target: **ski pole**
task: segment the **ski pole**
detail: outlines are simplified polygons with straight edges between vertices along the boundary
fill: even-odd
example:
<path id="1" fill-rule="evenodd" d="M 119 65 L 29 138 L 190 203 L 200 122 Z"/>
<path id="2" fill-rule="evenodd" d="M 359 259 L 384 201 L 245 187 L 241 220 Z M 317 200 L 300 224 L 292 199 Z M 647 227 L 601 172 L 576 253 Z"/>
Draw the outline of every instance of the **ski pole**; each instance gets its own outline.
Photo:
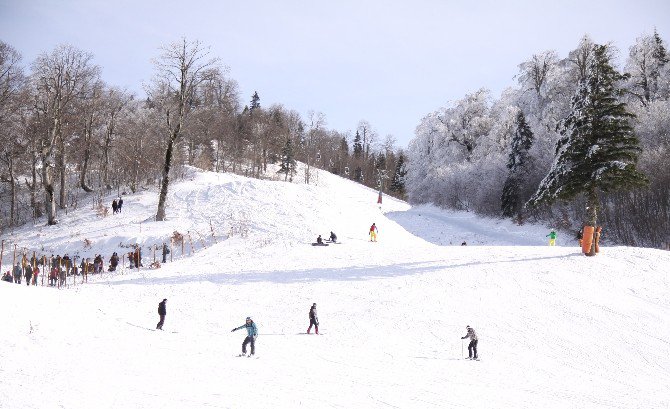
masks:
<path id="1" fill-rule="evenodd" d="M 461 357 L 464 358 L 463 349 L 463 340 L 462 338 L 461 344 L 462 348 L 461 349 Z"/>

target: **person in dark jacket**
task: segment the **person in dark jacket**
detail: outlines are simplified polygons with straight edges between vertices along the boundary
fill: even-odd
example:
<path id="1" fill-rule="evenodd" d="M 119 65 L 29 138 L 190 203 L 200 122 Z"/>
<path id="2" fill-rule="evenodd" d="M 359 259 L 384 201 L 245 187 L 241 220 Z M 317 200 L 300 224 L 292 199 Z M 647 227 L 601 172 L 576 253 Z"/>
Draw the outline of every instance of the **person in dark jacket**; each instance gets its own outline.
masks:
<path id="1" fill-rule="evenodd" d="M 118 204 L 116 199 L 114 199 L 112 203 L 112 206 L 113 214 L 116 214 L 118 210 Z"/>
<path id="2" fill-rule="evenodd" d="M 329 240 L 334 243 L 338 242 L 337 241 L 337 237 L 335 233 L 331 231 L 330 234 Z"/>
<path id="3" fill-rule="evenodd" d="M 469 359 L 478 359 L 477 348 L 478 338 L 474 329 L 468 325 L 467 327 L 466 325 L 467 333 L 464 337 L 460 339 L 470 338 L 470 342 L 468 346 L 469 355 Z"/>
<path id="4" fill-rule="evenodd" d="M 33 270 L 31 265 L 29 264 L 25 266 L 25 271 L 24 275 L 26 280 L 26 285 L 29 286 L 30 286 L 32 277 L 33 275 Z"/>
<path id="5" fill-rule="evenodd" d="M 166 243 L 163 243 L 162 252 L 162 262 L 164 265 L 167 261 L 167 255 L 170 254 L 170 250 Z"/>
<path id="6" fill-rule="evenodd" d="M 316 240 L 317 244 L 324 244 L 322 239 L 321 235 L 318 235 L 317 239 Z"/>
<path id="7" fill-rule="evenodd" d="M 156 329 L 162 330 L 163 325 L 165 320 L 166 312 L 166 303 L 167 299 L 163 299 L 159 304 L 158 308 L 158 312 L 160 319 L 157 325 Z"/>
<path id="8" fill-rule="evenodd" d="M 118 199 L 117 212 L 120 213 L 122 211 L 123 199 L 121 198 Z"/>
<path id="9" fill-rule="evenodd" d="M 246 317 L 246 323 L 238 327 L 231 330 L 231 332 L 244 328 L 247 330 L 247 336 L 244 341 L 242 345 L 242 352 L 241 356 L 246 354 L 246 348 L 247 344 L 250 344 L 250 355 L 248 356 L 253 356 L 255 353 L 255 341 L 258 335 L 257 328 L 251 317 Z"/>
<path id="10" fill-rule="evenodd" d="M 14 283 L 21 284 L 22 274 L 23 272 L 21 266 L 19 262 L 17 262 L 13 270 Z"/>
<path id="11" fill-rule="evenodd" d="M 310 332 L 313 325 L 315 328 L 315 332 L 318 336 L 319 333 L 318 328 L 319 324 L 318 319 L 316 306 L 315 302 L 311 307 L 309 312 L 309 316 L 310 324 L 307 331 L 307 334 L 310 334 Z"/>

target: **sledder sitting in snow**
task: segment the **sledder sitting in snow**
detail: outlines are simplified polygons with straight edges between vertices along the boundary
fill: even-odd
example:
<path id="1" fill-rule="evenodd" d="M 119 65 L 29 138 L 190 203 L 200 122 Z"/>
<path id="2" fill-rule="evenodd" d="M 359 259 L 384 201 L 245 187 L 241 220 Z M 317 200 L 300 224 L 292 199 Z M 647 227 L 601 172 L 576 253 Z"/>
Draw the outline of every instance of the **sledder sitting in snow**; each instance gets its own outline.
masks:
<path id="1" fill-rule="evenodd" d="M 474 329 L 468 325 L 467 327 L 466 325 L 467 332 L 466 336 L 465 336 L 460 339 L 464 339 L 469 337 L 471 340 L 468 346 L 469 356 L 468 360 L 469 359 L 478 359 L 477 352 L 477 348 L 478 338 Z M 473 351 L 474 353 L 474 358 L 473 355 Z"/>
<path id="2" fill-rule="evenodd" d="M 246 328 L 247 332 L 247 336 L 244 341 L 242 345 L 242 352 L 241 356 L 246 354 L 246 348 L 247 344 L 251 343 L 250 355 L 248 356 L 253 356 L 255 353 L 255 340 L 258 334 L 256 325 L 250 317 L 246 317 L 246 323 L 238 327 L 231 330 L 233 332 L 239 329 Z"/>
<path id="3" fill-rule="evenodd" d="M 317 239 L 316 240 L 317 244 L 324 244 L 322 239 L 321 235 L 318 235 Z"/>

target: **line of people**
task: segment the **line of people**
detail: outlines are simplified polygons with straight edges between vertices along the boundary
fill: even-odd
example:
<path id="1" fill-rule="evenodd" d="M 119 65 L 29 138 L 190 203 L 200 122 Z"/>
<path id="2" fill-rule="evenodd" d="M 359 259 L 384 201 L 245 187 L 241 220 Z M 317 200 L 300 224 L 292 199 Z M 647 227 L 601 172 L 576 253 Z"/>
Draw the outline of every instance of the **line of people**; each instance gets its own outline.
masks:
<path id="1" fill-rule="evenodd" d="M 123 201 L 123 200 L 120 196 L 118 199 L 114 199 L 112 203 L 112 206 L 113 214 L 119 213 L 122 211 Z"/>

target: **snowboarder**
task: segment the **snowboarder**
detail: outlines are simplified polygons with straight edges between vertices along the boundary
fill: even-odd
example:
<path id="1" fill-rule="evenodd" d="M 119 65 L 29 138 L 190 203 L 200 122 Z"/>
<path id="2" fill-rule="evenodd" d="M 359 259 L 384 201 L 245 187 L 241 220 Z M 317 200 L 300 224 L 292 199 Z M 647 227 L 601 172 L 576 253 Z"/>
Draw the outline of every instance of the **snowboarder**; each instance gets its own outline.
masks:
<path id="1" fill-rule="evenodd" d="M 473 359 L 478 360 L 477 352 L 477 348 L 478 338 L 474 329 L 468 325 L 467 327 L 466 325 L 467 333 L 462 339 L 470 338 L 470 342 L 468 346 L 469 355 L 468 359 Z"/>
<path id="2" fill-rule="evenodd" d="M 556 236 L 557 238 L 557 233 L 552 229 L 550 233 L 544 237 L 549 237 L 549 246 L 555 246 Z"/>
<path id="3" fill-rule="evenodd" d="M 376 242 L 377 240 L 378 231 L 377 227 L 375 223 L 374 222 L 371 226 L 369 231 L 370 239 L 371 243 L 372 241 Z"/>
<path id="4" fill-rule="evenodd" d="M 317 239 L 316 240 L 317 244 L 322 245 L 324 244 L 322 239 L 321 235 L 318 235 Z"/>
<path id="5" fill-rule="evenodd" d="M 238 327 L 231 330 L 231 332 L 244 328 L 246 328 L 247 332 L 247 336 L 244 341 L 242 345 L 242 353 L 240 356 L 246 355 L 246 348 L 247 344 L 250 344 L 250 355 L 248 356 L 253 356 L 255 353 L 255 341 L 258 334 L 256 325 L 250 317 L 246 317 L 246 323 Z"/>
<path id="6" fill-rule="evenodd" d="M 165 320 L 166 312 L 166 303 L 167 299 L 163 299 L 159 304 L 158 308 L 158 312 L 160 319 L 156 327 L 156 329 L 162 330 L 163 325 Z"/>
<path id="7" fill-rule="evenodd" d="M 329 240 L 334 243 L 338 242 L 337 241 L 337 237 L 335 233 L 331 231 L 330 234 Z"/>
<path id="8" fill-rule="evenodd" d="M 114 199 L 112 203 L 112 206 L 113 214 L 116 214 L 118 210 L 118 204 L 116 199 Z"/>
<path id="9" fill-rule="evenodd" d="M 319 324 L 318 319 L 316 307 L 316 303 L 314 303 L 311 307 L 309 312 L 309 316 L 310 324 L 307 331 L 307 334 L 310 334 L 310 332 L 313 325 L 315 328 L 315 332 L 318 336 L 319 333 L 318 328 Z"/>

